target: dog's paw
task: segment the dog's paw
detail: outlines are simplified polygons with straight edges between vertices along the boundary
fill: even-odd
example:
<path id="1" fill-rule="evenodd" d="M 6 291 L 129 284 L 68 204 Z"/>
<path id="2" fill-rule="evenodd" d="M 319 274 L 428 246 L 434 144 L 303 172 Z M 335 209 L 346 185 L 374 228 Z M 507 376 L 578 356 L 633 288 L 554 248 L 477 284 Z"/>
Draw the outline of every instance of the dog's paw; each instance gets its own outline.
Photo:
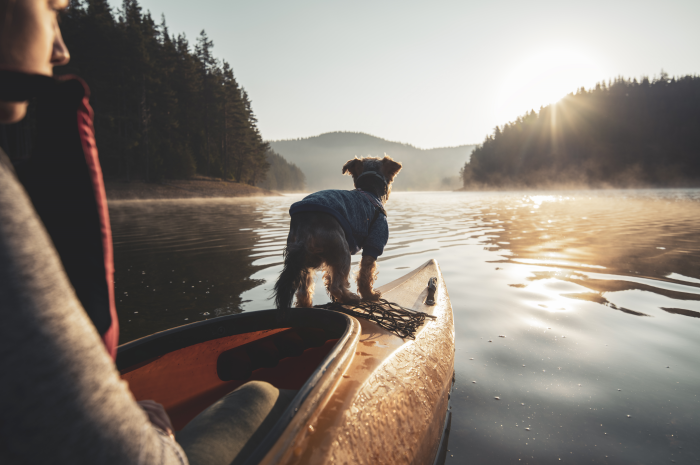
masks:
<path id="1" fill-rule="evenodd" d="M 370 291 L 369 293 L 363 294 L 363 300 L 370 301 L 379 301 L 382 295 L 381 292 L 377 291 Z"/>
<path id="2" fill-rule="evenodd" d="M 354 293 L 350 292 L 346 293 L 348 294 L 343 295 L 342 299 L 342 303 L 351 304 L 360 302 L 361 300 L 360 296 Z"/>
<path id="3" fill-rule="evenodd" d="M 305 299 L 301 300 L 297 299 L 294 303 L 294 307 L 299 308 L 309 308 L 313 306 L 313 301 L 310 299 Z"/>
<path id="4" fill-rule="evenodd" d="M 343 291 L 329 292 L 334 301 L 344 304 L 352 304 L 360 302 L 361 300 L 360 296 L 348 290 Z"/>

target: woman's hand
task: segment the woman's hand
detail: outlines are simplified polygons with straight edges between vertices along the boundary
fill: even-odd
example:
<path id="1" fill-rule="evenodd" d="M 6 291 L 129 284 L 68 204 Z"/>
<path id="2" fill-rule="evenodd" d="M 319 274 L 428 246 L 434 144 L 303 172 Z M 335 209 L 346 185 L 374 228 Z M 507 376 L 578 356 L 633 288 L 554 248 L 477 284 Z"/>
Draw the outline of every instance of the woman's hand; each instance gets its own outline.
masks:
<path id="1" fill-rule="evenodd" d="M 167 414 L 162 405 L 152 400 L 143 400 L 136 403 L 146 412 L 151 423 L 165 432 L 175 441 L 172 424 Z"/>

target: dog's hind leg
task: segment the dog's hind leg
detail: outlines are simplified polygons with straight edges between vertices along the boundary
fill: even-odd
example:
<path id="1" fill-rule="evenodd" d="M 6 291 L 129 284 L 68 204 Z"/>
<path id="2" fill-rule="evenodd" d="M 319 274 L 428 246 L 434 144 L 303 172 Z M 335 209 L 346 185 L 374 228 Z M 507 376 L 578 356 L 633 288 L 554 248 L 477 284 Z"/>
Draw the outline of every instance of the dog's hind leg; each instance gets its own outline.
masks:
<path id="1" fill-rule="evenodd" d="M 329 265 L 324 264 L 323 269 L 323 277 L 322 277 L 325 288 L 329 291 L 331 287 L 332 279 L 332 271 Z"/>
<path id="2" fill-rule="evenodd" d="M 295 307 L 312 307 L 315 284 L 315 270 L 312 268 L 305 268 L 302 272 L 300 287 L 297 289 Z"/>
<path id="3" fill-rule="evenodd" d="M 326 257 L 327 274 L 326 283 L 329 294 L 337 301 L 345 303 L 350 302 L 356 302 L 360 300 L 359 296 L 349 290 L 350 284 L 349 279 L 351 264 L 351 257 L 346 245 L 346 252 L 332 257 Z"/>

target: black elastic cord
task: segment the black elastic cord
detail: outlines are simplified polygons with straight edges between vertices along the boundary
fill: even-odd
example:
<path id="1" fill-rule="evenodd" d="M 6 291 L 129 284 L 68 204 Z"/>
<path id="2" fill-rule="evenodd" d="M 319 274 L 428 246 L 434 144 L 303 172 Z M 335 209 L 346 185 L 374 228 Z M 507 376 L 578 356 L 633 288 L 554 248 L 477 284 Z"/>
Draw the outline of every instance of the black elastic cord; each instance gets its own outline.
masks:
<path id="1" fill-rule="evenodd" d="M 384 299 L 380 299 L 377 301 L 361 301 L 343 304 L 335 301 L 322 305 L 316 305 L 315 308 L 321 308 L 341 312 L 355 317 L 369 320 L 400 337 L 414 339 L 418 328 L 425 323 L 426 318 L 433 319 L 437 319 L 436 316 L 403 307 L 395 303 L 389 302 Z"/>

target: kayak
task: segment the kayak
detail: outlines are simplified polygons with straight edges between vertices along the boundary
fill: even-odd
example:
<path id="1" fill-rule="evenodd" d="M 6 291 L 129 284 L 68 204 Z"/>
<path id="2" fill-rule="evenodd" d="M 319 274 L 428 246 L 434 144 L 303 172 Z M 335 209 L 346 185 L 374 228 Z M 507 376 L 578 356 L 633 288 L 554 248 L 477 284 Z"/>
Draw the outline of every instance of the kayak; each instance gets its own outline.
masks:
<path id="1" fill-rule="evenodd" d="M 345 313 L 316 308 L 301 308 L 257 311 L 215 318 L 175 328 L 124 344 L 118 348 L 117 367 L 137 400 L 152 399 L 162 404 L 170 416 L 175 430 L 179 431 L 194 417 L 228 393 L 251 380 L 265 381 L 280 389 L 293 390 L 295 394 L 284 412 L 246 460 L 246 464 L 398 463 L 427 464 L 444 462 L 451 419 L 449 399 L 454 379 L 454 327 L 452 310 L 446 287 L 437 262 L 430 260 L 406 275 L 379 288 L 383 299 L 428 316 L 412 338 L 399 336 L 372 321 Z"/>

